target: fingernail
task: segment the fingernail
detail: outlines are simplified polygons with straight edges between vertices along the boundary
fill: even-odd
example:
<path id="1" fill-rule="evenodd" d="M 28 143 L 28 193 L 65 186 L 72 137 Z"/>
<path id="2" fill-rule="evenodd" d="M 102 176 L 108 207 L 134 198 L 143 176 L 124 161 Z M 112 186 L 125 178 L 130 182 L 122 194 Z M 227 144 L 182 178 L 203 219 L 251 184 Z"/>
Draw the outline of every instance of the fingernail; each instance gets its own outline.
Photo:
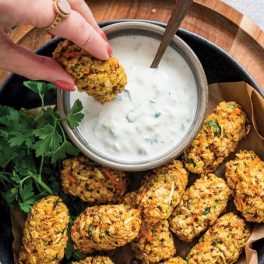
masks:
<path id="1" fill-rule="evenodd" d="M 107 46 L 107 51 L 110 57 L 112 57 L 113 52 L 112 48 L 108 43 Z"/>
<path id="2" fill-rule="evenodd" d="M 51 39 L 55 38 L 55 35 L 54 35 L 50 33 L 49 34 L 51 37 Z"/>
<path id="3" fill-rule="evenodd" d="M 59 88 L 63 89 L 64 90 L 71 91 L 75 91 L 75 89 L 74 85 L 71 84 L 62 80 L 56 80 L 58 81 L 54 81 L 53 84 Z"/>
<path id="4" fill-rule="evenodd" d="M 3 26 L 3 31 L 6 33 L 8 33 L 8 31 L 7 27 Z"/>
<path id="5" fill-rule="evenodd" d="M 105 33 L 102 31 L 101 34 L 102 38 L 106 41 L 108 42 L 108 39 Z"/>

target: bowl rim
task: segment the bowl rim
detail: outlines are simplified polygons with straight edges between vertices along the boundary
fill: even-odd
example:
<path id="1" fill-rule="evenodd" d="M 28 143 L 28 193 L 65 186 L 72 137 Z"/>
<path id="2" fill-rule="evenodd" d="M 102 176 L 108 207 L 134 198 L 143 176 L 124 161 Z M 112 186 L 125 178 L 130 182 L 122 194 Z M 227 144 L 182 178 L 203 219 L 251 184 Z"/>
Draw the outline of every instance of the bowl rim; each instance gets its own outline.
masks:
<path id="1" fill-rule="evenodd" d="M 191 68 L 196 80 L 198 95 L 198 104 L 195 118 L 191 127 L 180 143 L 179 143 L 167 152 L 154 159 L 134 162 L 123 161 L 101 155 L 87 145 L 76 128 L 72 129 L 64 118 L 66 117 L 69 92 L 61 90 L 57 90 L 57 104 L 59 113 L 63 121 L 63 126 L 65 131 L 73 143 L 85 156 L 104 166 L 119 170 L 130 171 L 144 171 L 158 167 L 168 162 L 182 154 L 185 149 L 190 145 L 198 133 L 203 123 L 206 112 L 208 97 L 208 86 L 206 76 L 203 68 L 198 58 L 191 48 L 178 36 L 175 35 L 171 44 L 183 56 Z M 117 32 L 121 32 L 125 30 L 146 30 L 154 34 L 161 36 L 165 29 L 159 25 L 156 25 L 140 21 L 121 21 L 119 22 L 108 25 L 102 28 L 106 34 L 114 34 Z"/>

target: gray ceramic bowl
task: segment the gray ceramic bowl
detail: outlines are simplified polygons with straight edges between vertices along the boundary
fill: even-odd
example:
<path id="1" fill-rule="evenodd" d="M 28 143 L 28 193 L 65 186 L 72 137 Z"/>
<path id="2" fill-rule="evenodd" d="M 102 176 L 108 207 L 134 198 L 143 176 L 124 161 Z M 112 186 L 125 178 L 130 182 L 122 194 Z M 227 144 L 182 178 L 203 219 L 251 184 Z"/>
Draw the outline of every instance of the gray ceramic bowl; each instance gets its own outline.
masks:
<path id="1" fill-rule="evenodd" d="M 120 161 L 113 157 L 109 158 L 95 151 L 84 138 L 78 128 L 74 129 L 71 129 L 68 123 L 64 121 L 63 125 L 66 132 L 72 141 L 81 152 L 89 158 L 102 165 L 113 168 L 126 171 L 142 171 L 151 169 L 162 165 L 180 155 L 188 146 L 193 140 L 197 134 L 202 124 L 205 115 L 208 97 L 208 87 L 206 77 L 202 66 L 199 60 L 189 46 L 185 42 L 175 35 L 170 45 L 174 49 L 184 57 L 194 74 L 197 86 L 198 98 L 198 102 L 196 115 L 192 125 L 188 132 L 179 144 L 172 146 L 170 151 L 155 159 L 139 162 L 130 162 Z M 160 40 L 164 32 L 164 28 L 152 24 L 141 22 L 120 22 L 122 23 L 113 24 L 102 28 L 110 40 L 111 39 L 119 36 L 130 35 L 142 35 L 151 37 Z M 64 119 L 67 113 L 70 109 L 70 93 L 58 89 L 57 98 L 58 109 L 62 119 Z"/>

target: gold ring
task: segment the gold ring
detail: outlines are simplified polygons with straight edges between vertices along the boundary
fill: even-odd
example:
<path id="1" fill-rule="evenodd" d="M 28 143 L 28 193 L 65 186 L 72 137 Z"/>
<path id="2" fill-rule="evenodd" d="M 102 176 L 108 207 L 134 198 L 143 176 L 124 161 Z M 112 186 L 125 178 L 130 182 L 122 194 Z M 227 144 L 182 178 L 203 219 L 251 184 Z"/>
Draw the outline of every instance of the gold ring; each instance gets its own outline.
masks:
<path id="1" fill-rule="evenodd" d="M 70 5 L 67 0 L 54 0 L 54 8 L 56 15 L 54 21 L 45 29 L 49 32 L 56 28 L 61 22 L 64 18 L 68 17 L 71 11 L 71 9 Z"/>

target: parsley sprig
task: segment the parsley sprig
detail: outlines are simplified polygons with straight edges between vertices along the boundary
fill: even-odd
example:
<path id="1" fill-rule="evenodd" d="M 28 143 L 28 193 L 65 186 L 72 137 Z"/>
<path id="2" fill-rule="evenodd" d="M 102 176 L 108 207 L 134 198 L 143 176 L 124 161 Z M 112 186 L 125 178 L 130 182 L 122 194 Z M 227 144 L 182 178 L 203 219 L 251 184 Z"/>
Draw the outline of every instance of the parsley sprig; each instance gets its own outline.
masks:
<path id="1" fill-rule="evenodd" d="M 69 155 L 77 155 L 79 152 L 68 139 L 62 127 L 62 121 L 55 107 L 44 107 L 44 101 L 45 97 L 51 90 L 56 89 L 54 85 L 42 82 L 34 81 L 27 81 L 23 84 L 35 93 L 39 95 L 41 102 L 41 107 L 38 112 L 34 112 L 23 109 L 17 110 L 13 108 L 5 106 L 0 106 L 0 176 L 1 194 L 3 199 L 8 206 L 12 206 L 17 203 L 24 212 L 29 212 L 33 204 L 39 199 L 49 194 L 57 194 L 60 190 L 59 177 L 53 176 L 58 174 L 59 168 L 59 162 Z M 83 118 L 81 101 L 77 100 L 67 115 L 66 120 L 72 128 L 76 127 Z"/>

